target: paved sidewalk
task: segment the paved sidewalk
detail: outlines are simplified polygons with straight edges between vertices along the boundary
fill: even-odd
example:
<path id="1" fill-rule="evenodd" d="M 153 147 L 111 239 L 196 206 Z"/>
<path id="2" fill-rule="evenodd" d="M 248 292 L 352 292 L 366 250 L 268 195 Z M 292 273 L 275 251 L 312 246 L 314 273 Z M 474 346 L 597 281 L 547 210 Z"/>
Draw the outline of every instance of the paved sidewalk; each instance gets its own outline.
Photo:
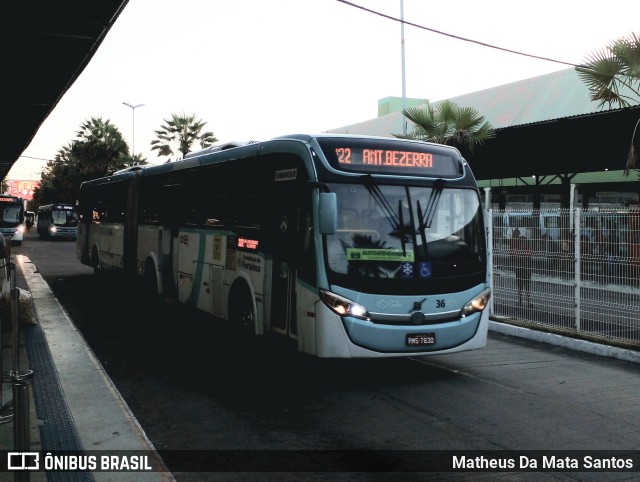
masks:
<path id="1" fill-rule="evenodd" d="M 116 388 L 71 320 L 29 258 L 18 254 L 15 258 L 16 268 L 16 286 L 30 292 L 33 298 L 35 324 L 21 326 L 20 361 L 19 373 L 32 369 L 34 373 L 30 381 L 29 425 L 30 424 L 30 449 L 48 451 L 67 450 L 134 451 L 151 455 L 150 462 L 157 472 L 64 472 L 65 480 L 93 480 L 97 482 L 144 481 L 175 481 L 174 477 L 170 474 Z M 0 448 L 11 451 L 14 446 L 14 421 L 0 425 Z M 3 330 L 3 371 L 10 371 L 13 354 L 10 339 L 13 333 Z M 12 400 L 11 383 L 4 383 L 2 401 Z M 30 472 L 30 481 L 48 480 L 45 472 Z M 4 480 L 6 473 L 0 475 L 0 481 Z"/>

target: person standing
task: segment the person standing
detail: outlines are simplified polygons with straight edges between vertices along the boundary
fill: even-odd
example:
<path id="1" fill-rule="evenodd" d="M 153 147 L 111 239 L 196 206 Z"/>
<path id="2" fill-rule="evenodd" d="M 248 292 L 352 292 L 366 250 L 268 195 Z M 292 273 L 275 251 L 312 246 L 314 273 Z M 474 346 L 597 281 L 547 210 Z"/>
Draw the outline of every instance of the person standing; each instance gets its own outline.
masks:
<path id="1" fill-rule="evenodd" d="M 5 237 L 1 232 L 0 234 L 0 255 L 7 265 L 8 264 L 10 255 L 9 253 L 9 249 L 7 241 Z"/>
<path id="2" fill-rule="evenodd" d="M 513 229 L 511 244 L 513 265 L 516 278 L 516 282 L 518 295 L 518 301 L 520 305 L 533 306 L 530 293 L 532 273 L 532 250 L 528 239 L 521 235 L 519 228 Z"/>
<path id="3" fill-rule="evenodd" d="M 2 257 L 2 261 L 0 263 L 0 274 L 2 277 L 1 283 L 8 279 L 9 268 L 8 267 L 10 259 L 10 252 L 9 248 L 8 243 L 4 235 L 0 232 L 0 256 Z"/>

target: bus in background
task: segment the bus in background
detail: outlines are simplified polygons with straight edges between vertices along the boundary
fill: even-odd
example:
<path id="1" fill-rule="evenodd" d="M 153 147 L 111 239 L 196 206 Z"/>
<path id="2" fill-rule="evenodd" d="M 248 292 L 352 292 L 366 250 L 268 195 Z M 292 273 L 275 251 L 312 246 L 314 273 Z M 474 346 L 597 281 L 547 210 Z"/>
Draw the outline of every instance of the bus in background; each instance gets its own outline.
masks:
<path id="1" fill-rule="evenodd" d="M 77 227 L 79 217 L 77 207 L 71 204 L 58 203 L 40 206 L 38 210 L 36 225 L 39 237 L 43 239 L 49 239 L 54 238 L 75 240 L 77 237 Z"/>
<path id="2" fill-rule="evenodd" d="M 217 146 L 188 156 L 179 161 L 124 170 L 105 178 L 84 182 L 80 189 L 77 258 L 98 272 L 113 270 L 137 275 L 151 295 L 183 303 L 232 322 L 249 336 L 275 334 L 289 340 L 301 352 L 325 358 L 397 357 L 448 353 L 481 348 L 486 345 L 489 295 L 486 237 L 480 196 L 474 176 L 458 150 L 448 146 L 391 138 L 329 134 L 280 136 L 269 141 Z"/>
<path id="3" fill-rule="evenodd" d="M 14 245 L 20 245 L 23 240 L 25 228 L 24 223 L 24 202 L 22 198 L 7 194 L 2 194 L 0 197 L 0 232 L 3 234 L 7 241 Z"/>

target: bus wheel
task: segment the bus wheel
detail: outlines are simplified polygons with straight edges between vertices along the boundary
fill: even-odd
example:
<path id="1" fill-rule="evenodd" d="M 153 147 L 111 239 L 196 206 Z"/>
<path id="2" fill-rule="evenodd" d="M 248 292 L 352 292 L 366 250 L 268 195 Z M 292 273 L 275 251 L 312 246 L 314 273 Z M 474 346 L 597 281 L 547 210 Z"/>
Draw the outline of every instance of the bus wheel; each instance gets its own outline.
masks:
<path id="1" fill-rule="evenodd" d="M 148 299 L 153 302 L 157 302 L 159 298 L 158 289 L 158 279 L 156 270 L 152 262 L 147 262 L 145 267 L 144 282 L 144 289 Z"/>
<path id="2" fill-rule="evenodd" d="M 242 335 L 249 337 L 255 335 L 256 331 L 255 329 L 256 317 L 253 307 L 253 301 L 249 289 L 243 286 L 236 286 L 232 291 L 229 301 L 229 318 L 233 325 L 241 331 Z"/>

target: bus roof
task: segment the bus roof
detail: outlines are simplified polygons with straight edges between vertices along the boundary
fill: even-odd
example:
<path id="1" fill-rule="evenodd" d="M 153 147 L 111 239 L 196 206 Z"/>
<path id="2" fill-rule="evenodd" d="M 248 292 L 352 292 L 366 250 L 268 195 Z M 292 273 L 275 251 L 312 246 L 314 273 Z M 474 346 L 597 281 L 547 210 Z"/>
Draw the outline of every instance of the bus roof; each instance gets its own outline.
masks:
<path id="1" fill-rule="evenodd" d="M 50 209 L 63 208 L 67 209 L 68 208 L 72 208 L 77 209 L 77 206 L 73 204 L 67 203 L 53 203 L 51 204 L 43 205 L 38 208 L 39 211 Z"/>
<path id="2" fill-rule="evenodd" d="M 323 139 L 353 139 L 386 140 L 396 143 L 415 143 L 432 146 L 442 152 L 449 152 L 451 156 L 457 158 L 466 165 L 459 150 L 455 147 L 418 140 L 379 136 L 329 133 L 306 134 L 300 133 L 279 136 L 263 141 L 233 141 L 188 154 L 181 160 L 152 165 L 136 166 L 120 170 L 110 176 L 83 182 L 89 185 L 95 185 L 124 180 L 129 177 L 138 175 L 149 176 L 195 167 L 205 164 L 222 162 L 242 157 L 256 156 L 271 153 L 281 149 L 288 143 L 287 151 L 301 153 L 308 145 Z"/>
<path id="3" fill-rule="evenodd" d="M 10 200 L 22 202 L 23 200 L 22 198 L 11 194 L 6 193 L 8 194 L 0 194 L 0 198 L 4 200 L 5 202 L 8 201 L 12 201 Z"/>

